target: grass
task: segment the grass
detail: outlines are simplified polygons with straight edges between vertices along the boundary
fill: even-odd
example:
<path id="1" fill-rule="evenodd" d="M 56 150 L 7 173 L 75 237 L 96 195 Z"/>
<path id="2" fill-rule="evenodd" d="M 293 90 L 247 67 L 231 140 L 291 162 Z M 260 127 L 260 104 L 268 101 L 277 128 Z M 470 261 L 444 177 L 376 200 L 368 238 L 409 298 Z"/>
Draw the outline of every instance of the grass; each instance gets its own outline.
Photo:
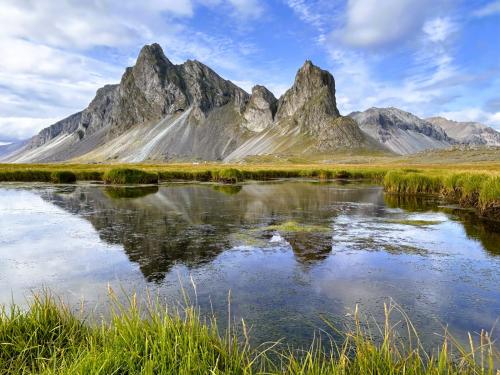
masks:
<path id="1" fill-rule="evenodd" d="M 51 182 L 54 183 L 75 183 L 77 179 L 76 175 L 73 172 L 69 171 L 54 171 L 52 172 L 51 173 Z"/>
<path id="2" fill-rule="evenodd" d="M 402 171 L 390 171 L 385 175 L 383 184 L 386 191 L 401 194 L 439 194 L 457 201 L 464 207 L 473 207 L 478 208 L 481 214 L 495 218 L 500 218 L 500 176 L 494 173 L 450 172 L 434 173 L 412 172 L 406 173 Z"/>
<path id="3" fill-rule="evenodd" d="M 425 194 L 438 194 L 458 202 L 463 206 L 477 208 L 482 215 L 500 220 L 500 163 L 487 162 L 467 164 L 463 163 L 451 165 L 445 167 L 441 164 L 412 164 L 407 161 L 403 163 L 395 162 L 369 165 L 363 164 L 340 165 L 322 164 L 216 164 L 62 164 L 0 164 L 0 181 L 30 181 L 51 182 L 53 173 L 64 171 L 72 172 L 78 181 L 97 180 L 112 184 L 153 184 L 174 181 L 209 181 L 227 184 L 239 183 L 246 180 L 267 180 L 289 178 L 304 178 L 321 180 L 338 179 L 361 179 L 383 185 L 387 192 L 404 195 Z"/>
<path id="4" fill-rule="evenodd" d="M 26 311 L 14 305 L 3 307 L 0 313 L 0 373 L 5 374 L 315 374 L 405 374 L 409 375 L 430 374 L 495 374 L 495 366 L 500 358 L 489 333 L 483 332 L 476 338 L 471 337 L 467 348 L 444 331 L 442 346 L 424 349 L 415 329 L 405 314 L 393 304 L 385 307 L 386 321 L 381 327 L 361 321 L 357 309 L 352 322 L 352 328 L 340 331 L 330 324 L 333 334 L 343 337 L 337 345 L 333 341 L 317 339 L 304 349 L 294 349 L 278 343 L 269 343 L 254 347 L 249 344 L 248 330 L 243 320 L 237 331 L 232 324 L 225 332 L 221 332 L 214 317 L 207 319 L 201 318 L 196 308 L 190 307 L 169 308 L 150 298 L 142 305 L 135 296 L 130 297 L 125 305 L 118 303 L 116 297 L 111 297 L 111 315 L 106 319 L 97 319 L 72 312 L 70 308 L 48 294 L 34 297 Z M 397 322 L 391 317 L 398 314 Z"/>
<path id="5" fill-rule="evenodd" d="M 157 184 L 159 180 L 158 174 L 153 172 L 147 172 L 139 169 L 125 168 L 114 168 L 104 173 L 103 178 L 104 182 L 108 184 Z"/>

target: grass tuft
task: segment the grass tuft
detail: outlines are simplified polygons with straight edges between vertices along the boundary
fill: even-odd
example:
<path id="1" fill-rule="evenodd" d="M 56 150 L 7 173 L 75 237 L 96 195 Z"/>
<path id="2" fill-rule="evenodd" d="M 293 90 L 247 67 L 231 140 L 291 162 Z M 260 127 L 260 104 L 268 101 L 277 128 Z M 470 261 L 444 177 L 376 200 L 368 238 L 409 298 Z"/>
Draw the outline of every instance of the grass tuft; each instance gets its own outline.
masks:
<path id="1" fill-rule="evenodd" d="M 53 171 L 51 174 L 51 182 L 54 183 L 74 183 L 78 180 L 76 176 L 73 172 L 69 171 Z"/>
<path id="2" fill-rule="evenodd" d="M 232 374 L 405 374 L 409 375 L 432 374 L 470 374 L 493 375 L 500 356 L 489 333 L 483 331 L 475 340 L 470 336 L 471 340 L 467 348 L 445 331 L 442 345 L 437 348 L 423 348 L 415 329 L 404 312 L 393 304 L 385 306 L 385 324 L 373 326 L 361 320 L 356 308 L 351 329 L 340 331 L 328 322 L 334 335 L 344 337 L 336 345 L 328 334 L 330 345 L 326 345 L 318 338 L 308 348 L 297 350 L 273 342 L 254 348 L 250 346 L 248 332 L 243 320 L 240 333 L 233 328 L 224 333 L 220 332 L 215 318 L 203 319 L 194 307 L 169 308 L 150 298 L 143 304 L 139 303 L 135 295 L 129 297 L 126 305 L 118 303 L 116 297 L 111 296 L 111 315 L 107 320 L 85 321 L 80 313 L 72 313 L 68 307 L 48 294 L 36 296 L 25 311 L 14 305 L 0 309 L 0 374 Z M 397 315 L 397 324 L 391 316 Z"/>
<path id="3" fill-rule="evenodd" d="M 158 174 L 137 169 L 125 168 L 115 168 L 105 172 L 103 178 L 106 184 L 158 184 Z"/>

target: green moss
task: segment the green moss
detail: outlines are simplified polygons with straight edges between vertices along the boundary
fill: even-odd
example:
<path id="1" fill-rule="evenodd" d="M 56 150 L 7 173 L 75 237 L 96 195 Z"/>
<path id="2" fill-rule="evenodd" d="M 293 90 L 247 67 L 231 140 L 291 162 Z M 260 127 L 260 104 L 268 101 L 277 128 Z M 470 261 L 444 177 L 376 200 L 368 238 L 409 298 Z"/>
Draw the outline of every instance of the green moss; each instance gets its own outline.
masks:
<path id="1" fill-rule="evenodd" d="M 103 177 L 104 181 L 108 184 L 158 184 L 158 174 L 144 171 L 143 170 L 127 168 L 116 168 L 110 170 L 105 173 Z"/>
<path id="2" fill-rule="evenodd" d="M 284 232 L 330 232 L 331 228 L 324 226 L 312 225 L 300 224 L 294 221 L 288 221 L 281 224 L 276 225 L 272 225 L 259 229 L 262 230 L 274 230 Z"/>

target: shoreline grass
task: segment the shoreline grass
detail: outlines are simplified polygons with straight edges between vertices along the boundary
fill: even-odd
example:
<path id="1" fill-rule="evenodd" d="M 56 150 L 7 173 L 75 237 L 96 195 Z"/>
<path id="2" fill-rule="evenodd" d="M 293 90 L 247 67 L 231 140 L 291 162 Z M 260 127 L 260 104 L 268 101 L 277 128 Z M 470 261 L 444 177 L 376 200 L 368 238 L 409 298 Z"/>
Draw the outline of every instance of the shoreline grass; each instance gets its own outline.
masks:
<path id="1" fill-rule="evenodd" d="M 404 312 L 391 304 L 385 307 L 385 323 L 374 329 L 361 321 L 356 308 L 352 328 L 341 332 L 331 325 L 332 332 L 343 337 L 337 345 L 332 339 L 328 350 L 318 338 L 305 349 L 287 347 L 283 344 L 269 343 L 254 347 L 249 344 L 248 331 L 243 321 L 240 329 L 230 328 L 223 333 L 219 330 L 215 316 L 204 320 L 194 306 L 170 308 L 150 298 L 142 305 L 133 294 L 126 305 L 121 304 L 111 295 L 111 314 L 105 319 L 74 312 L 62 302 L 47 294 L 36 295 L 25 311 L 14 305 L 0 309 L 0 373 L 5 374 L 258 374 L 404 374 L 412 375 L 427 374 L 475 374 L 494 375 L 500 358 L 490 333 L 483 332 L 475 338 L 471 337 L 467 348 L 445 331 L 441 347 L 424 348 L 415 329 Z M 390 317 L 397 313 L 398 324 Z"/>
<path id="2" fill-rule="evenodd" d="M 35 164 L 0 164 L 0 181 L 39 182 L 63 182 L 70 183 L 73 175 L 76 181 L 103 181 L 108 184 L 155 184 L 164 182 L 179 181 L 216 182 L 226 184 L 232 184 L 250 180 L 268 180 L 292 178 L 306 178 L 320 180 L 347 179 L 364 180 L 383 185 L 386 192 L 403 195 L 426 194 L 435 194 L 457 202 L 464 207 L 471 207 L 477 209 L 481 215 L 500 221 L 500 164 L 453 165 L 448 168 L 434 165 L 414 165 L 384 164 L 368 166 L 364 165 L 286 164 L 239 164 L 227 165 L 215 164 Z M 66 176 L 70 180 L 64 180 L 54 176 Z"/>

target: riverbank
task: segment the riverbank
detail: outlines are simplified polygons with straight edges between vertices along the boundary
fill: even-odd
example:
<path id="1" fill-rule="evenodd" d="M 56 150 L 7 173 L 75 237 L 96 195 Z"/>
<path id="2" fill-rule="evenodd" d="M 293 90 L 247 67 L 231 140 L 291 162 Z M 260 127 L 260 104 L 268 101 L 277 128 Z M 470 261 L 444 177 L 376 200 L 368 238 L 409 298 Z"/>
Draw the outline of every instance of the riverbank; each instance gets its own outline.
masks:
<path id="1" fill-rule="evenodd" d="M 360 374 L 495 374 L 494 368 L 500 358 L 489 334 L 485 332 L 470 338 L 470 346 L 465 347 L 447 333 L 443 332 L 443 345 L 435 348 L 423 348 L 411 323 L 403 312 L 395 306 L 386 306 L 386 321 L 383 327 L 368 329 L 355 312 L 351 330 L 338 331 L 332 326 L 332 334 L 343 337 L 337 345 L 332 342 L 329 350 L 318 340 L 302 351 L 287 347 L 285 343 L 266 343 L 254 348 L 249 343 L 248 330 L 244 322 L 224 333 L 219 330 L 215 318 L 202 319 L 194 307 L 167 308 L 156 301 L 139 304 L 135 296 L 130 297 L 126 306 L 118 303 L 116 297 L 111 297 L 111 315 L 106 320 L 74 311 L 58 300 L 46 294 L 34 297 L 27 310 L 22 310 L 14 305 L 3 307 L 0 313 L 0 373 L 9 374 L 67 374 L 80 373 L 103 374 L 121 373 L 128 374 Z M 323 333 L 323 343 L 331 342 L 328 333 Z M 406 337 L 399 336 L 397 332 L 404 332 Z M 397 319 L 391 319 L 391 315 L 397 315 Z"/>
<path id="2" fill-rule="evenodd" d="M 209 181 L 223 183 L 237 183 L 249 180 L 267 180 L 287 178 L 309 178 L 321 180 L 340 179 L 361 179 L 382 184 L 387 192 L 404 195 L 427 194 L 438 194 L 462 206 L 477 209 L 480 215 L 496 220 L 500 220 L 500 164 L 492 163 L 458 164 L 445 168 L 440 164 L 414 165 L 394 164 L 365 165 L 283 164 L 243 164 L 227 165 L 226 164 L 208 164 L 66 164 L 0 164 L 0 181 L 71 183 L 78 181 L 100 181 L 111 184 L 154 184 L 175 181 Z"/>

